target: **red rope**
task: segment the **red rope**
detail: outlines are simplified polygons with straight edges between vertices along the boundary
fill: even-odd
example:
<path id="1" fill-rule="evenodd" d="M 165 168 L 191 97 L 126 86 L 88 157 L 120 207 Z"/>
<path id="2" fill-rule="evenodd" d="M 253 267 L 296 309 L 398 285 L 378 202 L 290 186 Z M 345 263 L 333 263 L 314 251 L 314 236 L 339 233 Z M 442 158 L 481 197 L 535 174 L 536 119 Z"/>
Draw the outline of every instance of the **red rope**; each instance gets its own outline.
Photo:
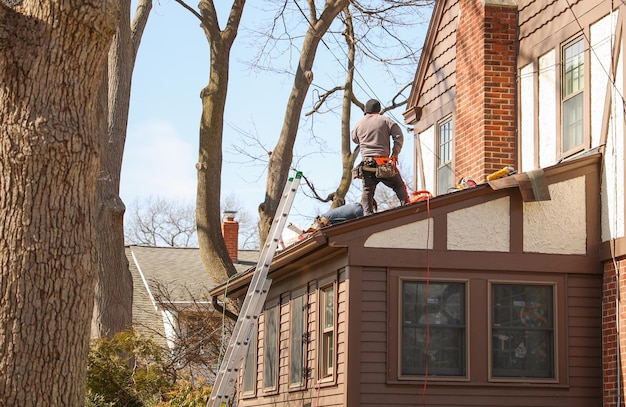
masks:
<path id="1" fill-rule="evenodd" d="M 426 282 L 424 303 L 425 307 L 426 325 L 425 359 L 425 371 L 422 398 L 422 405 L 426 407 L 426 401 L 425 401 L 428 378 L 428 372 L 429 368 L 428 361 L 428 353 L 430 341 L 430 328 L 428 308 L 428 301 L 430 277 L 430 256 L 429 249 L 430 227 L 430 222 L 431 218 L 430 211 L 430 196 L 426 198 L 427 204 L 427 222 L 426 249 Z"/>

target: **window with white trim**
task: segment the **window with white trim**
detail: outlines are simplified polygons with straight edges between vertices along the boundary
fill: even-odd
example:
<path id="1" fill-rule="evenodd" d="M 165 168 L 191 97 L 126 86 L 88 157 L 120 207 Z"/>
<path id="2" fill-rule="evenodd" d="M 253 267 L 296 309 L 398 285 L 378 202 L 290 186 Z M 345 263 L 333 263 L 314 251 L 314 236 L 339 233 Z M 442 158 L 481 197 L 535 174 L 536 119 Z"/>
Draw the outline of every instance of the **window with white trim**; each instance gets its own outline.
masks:
<path id="1" fill-rule="evenodd" d="M 437 194 L 439 195 L 447 193 L 454 183 L 454 174 L 452 165 L 453 153 L 453 144 L 454 140 L 453 135 L 453 127 L 452 118 L 448 117 L 438 124 L 437 137 L 438 152 L 437 161 Z"/>
<path id="2" fill-rule="evenodd" d="M 585 74 L 584 59 L 584 39 L 581 37 L 563 46 L 562 51 L 562 153 L 566 153 L 571 151 L 582 145 L 584 141 L 584 78 Z"/>
<path id="3" fill-rule="evenodd" d="M 335 307 L 336 299 L 335 285 L 331 284 L 320 288 L 319 293 L 320 329 L 319 352 L 319 378 L 321 379 L 333 376 L 335 364 L 336 345 L 335 341 L 336 305 Z"/>

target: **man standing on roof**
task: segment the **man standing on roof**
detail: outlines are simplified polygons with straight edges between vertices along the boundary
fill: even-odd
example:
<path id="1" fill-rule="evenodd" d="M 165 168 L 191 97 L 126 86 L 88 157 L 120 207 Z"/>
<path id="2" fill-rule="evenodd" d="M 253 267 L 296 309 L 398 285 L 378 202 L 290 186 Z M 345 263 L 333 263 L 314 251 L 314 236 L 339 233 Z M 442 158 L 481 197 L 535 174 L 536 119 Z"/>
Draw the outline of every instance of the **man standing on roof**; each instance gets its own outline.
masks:
<path id="1" fill-rule="evenodd" d="M 373 214 L 373 202 L 376 186 L 380 182 L 393 189 L 402 206 L 408 202 L 408 195 L 406 187 L 399 172 L 389 178 L 377 178 L 375 172 L 379 162 L 391 159 L 395 164 L 403 144 L 403 134 L 399 125 L 389 117 L 380 114 L 381 108 L 380 101 L 371 98 L 366 104 L 364 117 L 357 122 L 351 133 L 351 139 L 360 146 L 362 161 L 359 165 L 362 169 L 363 186 L 362 201 L 363 212 L 365 216 Z M 391 148 L 390 138 L 394 140 Z"/>

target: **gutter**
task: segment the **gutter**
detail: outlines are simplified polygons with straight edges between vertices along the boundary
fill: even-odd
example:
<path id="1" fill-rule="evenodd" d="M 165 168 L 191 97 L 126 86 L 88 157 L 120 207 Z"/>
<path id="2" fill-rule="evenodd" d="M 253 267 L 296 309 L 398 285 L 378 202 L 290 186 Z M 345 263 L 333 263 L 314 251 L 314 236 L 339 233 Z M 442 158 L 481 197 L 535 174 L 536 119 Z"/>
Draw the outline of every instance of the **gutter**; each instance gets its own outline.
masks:
<path id="1" fill-rule="evenodd" d="M 212 303 L 214 308 L 219 312 L 236 322 L 238 320 L 238 316 L 232 312 L 227 309 L 218 302 L 218 297 L 219 296 L 216 295 L 212 296 Z"/>
<path id="2" fill-rule="evenodd" d="M 275 256 L 271 264 L 271 268 L 268 275 L 283 267 L 292 263 L 297 259 L 326 244 L 328 240 L 325 234 L 321 231 L 316 231 L 310 237 L 283 250 Z M 211 290 L 210 294 L 214 299 L 221 295 L 235 293 L 248 286 L 254 275 L 255 269 L 246 272 L 227 282 L 221 284 Z"/>

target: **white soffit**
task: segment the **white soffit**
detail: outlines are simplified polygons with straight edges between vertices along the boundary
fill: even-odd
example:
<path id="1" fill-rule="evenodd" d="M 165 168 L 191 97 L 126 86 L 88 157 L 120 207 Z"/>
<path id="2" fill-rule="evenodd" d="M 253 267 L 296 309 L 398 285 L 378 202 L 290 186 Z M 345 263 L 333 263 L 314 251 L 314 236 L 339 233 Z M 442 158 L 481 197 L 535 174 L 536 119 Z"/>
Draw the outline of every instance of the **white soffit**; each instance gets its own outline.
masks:
<path id="1" fill-rule="evenodd" d="M 586 205 L 585 178 L 581 176 L 567 181 L 549 185 L 551 201 L 525 202 L 523 206 L 523 247 L 525 252 L 556 254 L 586 254 Z"/>
<path id="2" fill-rule="evenodd" d="M 447 215 L 447 250 L 491 251 L 504 252 L 510 251 L 510 200 L 508 196 L 488 202 L 452 212 Z"/>

